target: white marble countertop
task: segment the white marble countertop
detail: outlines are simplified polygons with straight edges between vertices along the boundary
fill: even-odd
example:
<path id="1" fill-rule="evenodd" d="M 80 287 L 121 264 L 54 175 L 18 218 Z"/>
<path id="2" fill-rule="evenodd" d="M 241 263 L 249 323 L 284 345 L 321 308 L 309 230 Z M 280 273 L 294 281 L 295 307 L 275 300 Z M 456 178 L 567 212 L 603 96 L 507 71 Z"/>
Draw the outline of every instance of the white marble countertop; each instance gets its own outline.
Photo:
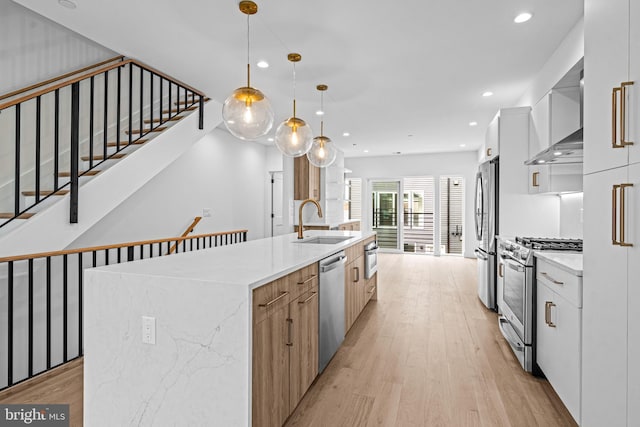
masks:
<path id="1" fill-rule="evenodd" d="M 582 276 L 583 272 L 583 253 L 567 252 L 539 251 L 534 251 L 534 256 L 545 260 L 577 276 Z"/>
<path id="2" fill-rule="evenodd" d="M 297 233 L 250 241 L 232 245 L 119 264 L 93 269 L 99 271 L 117 272 L 155 277 L 191 279 L 216 284 L 247 286 L 253 288 L 260 286 L 340 251 L 375 234 L 367 231 L 308 230 L 304 232 L 305 238 L 316 236 L 352 236 L 348 240 L 335 244 L 302 244 L 297 242 Z"/>
<path id="3" fill-rule="evenodd" d="M 360 222 L 360 220 L 356 219 L 352 220 L 343 221 L 335 222 L 310 222 L 304 221 L 304 226 L 327 226 L 331 228 L 337 227 L 343 224 L 347 224 L 355 222 Z"/>

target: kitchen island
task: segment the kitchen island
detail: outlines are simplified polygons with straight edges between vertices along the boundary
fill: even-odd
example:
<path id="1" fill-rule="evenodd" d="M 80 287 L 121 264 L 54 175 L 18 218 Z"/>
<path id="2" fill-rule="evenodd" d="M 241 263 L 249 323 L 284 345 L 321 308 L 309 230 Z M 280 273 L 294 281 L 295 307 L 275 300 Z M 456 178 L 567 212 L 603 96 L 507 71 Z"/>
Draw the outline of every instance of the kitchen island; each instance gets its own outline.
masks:
<path id="1" fill-rule="evenodd" d="M 216 248 L 87 270 L 85 274 L 84 361 L 84 425 L 198 425 L 249 426 L 251 421 L 252 371 L 252 300 L 253 290 L 313 264 L 326 257 L 355 245 L 374 235 L 370 232 L 344 231 L 309 231 L 308 236 L 347 236 L 347 240 L 333 244 L 306 244 L 297 242 L 295 233 Z"/>

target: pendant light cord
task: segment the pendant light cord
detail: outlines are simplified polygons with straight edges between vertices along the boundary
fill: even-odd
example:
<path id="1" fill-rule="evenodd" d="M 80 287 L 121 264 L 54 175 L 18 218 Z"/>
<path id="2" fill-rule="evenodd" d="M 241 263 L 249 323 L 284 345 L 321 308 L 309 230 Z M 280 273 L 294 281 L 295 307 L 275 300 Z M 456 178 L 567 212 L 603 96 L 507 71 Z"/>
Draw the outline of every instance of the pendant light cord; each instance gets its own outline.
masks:
<path id="1" fill-rule="evenodd" d="M 293 62 L 293 116 L 295 119 L 296 115 L 296 62 Z"/>
<path id="2" fill-rule="evenodd" d="M 247 14 L 247 87 L 251 87 L 250 82 L 250 27 L 249 20 L 250 16 L 251 15 Z"/>

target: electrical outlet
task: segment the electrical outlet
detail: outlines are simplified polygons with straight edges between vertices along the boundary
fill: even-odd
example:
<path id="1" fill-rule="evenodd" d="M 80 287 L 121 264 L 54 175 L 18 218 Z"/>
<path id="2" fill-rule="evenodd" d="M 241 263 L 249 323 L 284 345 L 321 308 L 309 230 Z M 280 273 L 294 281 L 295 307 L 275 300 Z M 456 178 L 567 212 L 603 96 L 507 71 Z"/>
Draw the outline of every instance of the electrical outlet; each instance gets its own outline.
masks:
<path id="1" fill-rule="evenodd" d="M 147 344 L 156 345 L 156 318 L 147 316 L 142 316 L 142 342 Z"/>
<path id="2" fill-rule="evenodd" d="M 212 213 L 210 208 L 204 208 L 203 211 L 203 217 L 211 217 Z"/>

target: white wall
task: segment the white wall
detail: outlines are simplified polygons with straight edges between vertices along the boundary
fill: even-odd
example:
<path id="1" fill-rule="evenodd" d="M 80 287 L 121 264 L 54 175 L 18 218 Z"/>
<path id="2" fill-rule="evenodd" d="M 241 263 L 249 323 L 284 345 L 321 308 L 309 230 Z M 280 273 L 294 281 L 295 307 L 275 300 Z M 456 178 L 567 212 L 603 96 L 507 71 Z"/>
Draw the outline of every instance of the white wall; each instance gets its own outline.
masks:
<path id="1" fill-rule="evenodd" d="M 566 194 L 560 195 L 560 236 L 566 238 L 583 238 L 583 193 L 575 193 L 573 194 Z"/>
<path id="2" fill-rule="evenodd" d="M 570 31 L 542 68 L 537 74 L 532 83 L 524 93 L 517 105 L 520 106 L 533 106 L 584 56 L 584 19 L 580 19 Z"/>
<path id="3" fill-rule="evenodd" d="M 476 171 L 478 166 L 476 152 L 463 152 L 459 153 L 423 154 L 374 157 L 345 158 L 345 167 L 352 170 L 349 178 L 363 178 L 363 212 L 362 227 L 367 230 L 371 229 L 369 214 L 371 207 L 368 195 L 370 191 L 367 179 L 378 179 L 401 178 L 413 176 L 434 176 L 438 183 L 440 176 L 458 175 L 464 177 L 465 195 L 464 200 L 465 208 L 463 237 L 464 241 L 464 256 L 474 258 L 473 251 L 476 245 L 473 216 L 473 201 Z M 439 185 L 435 185 L 435 192 L 435 220 L 439 222 Z"/>
<path id="4" fill-rule="evenodd" d="M 202 219 L 195 229 L 194 234 L 198 234 L 236 229 L 249 229 L 248 239 L 265 237 L 265 217 L 269 208 L 265 184 L 269 179 L 267 163 L 267 148 L 259 144 L 241 141 L 222 130 L 216 129 L 197 142 L 174 162 L 111 212 L 101 221 L 75 241 L 70 247 L 81 247 L 122 242 L 178 236 L 183 233 L 196 216 L 202 216 L 204 208 L 210 208 L 213 216 Z"/>
<path id="5" fill-rule="evenodd" d="M 65 73 L 113 57 L 116 53 L 80 35 L 9 0 L 0 0 L 0 77 L 0 94 L 4 94 Z"/>

